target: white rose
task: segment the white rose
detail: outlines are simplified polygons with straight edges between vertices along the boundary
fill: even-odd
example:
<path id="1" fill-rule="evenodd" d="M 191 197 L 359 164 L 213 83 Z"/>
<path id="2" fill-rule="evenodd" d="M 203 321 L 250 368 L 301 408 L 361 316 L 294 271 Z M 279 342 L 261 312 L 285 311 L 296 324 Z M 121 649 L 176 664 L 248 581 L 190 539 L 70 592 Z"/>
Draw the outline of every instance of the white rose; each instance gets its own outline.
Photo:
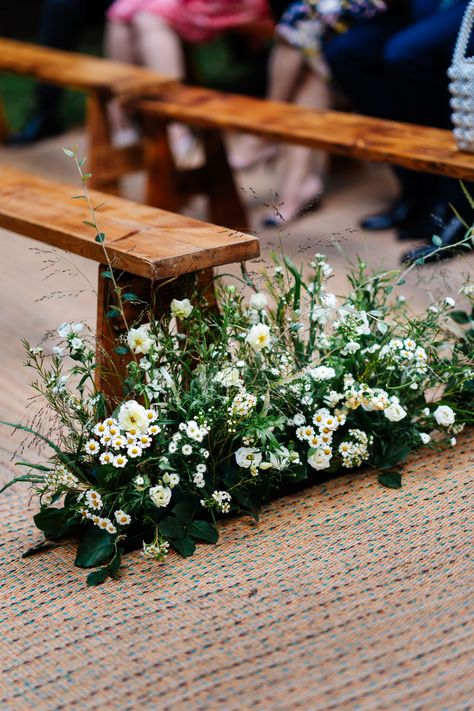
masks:
<path id="1" fill-rule="evenodd" d="M 427 444 L 431 441 L 431 437 L 429 434 L 422 432 L 420 432 L 419 435 L 423 443 L 423 444 Z"/>
<path id="2" fill-rule="evenodd" d="M 169 503 L 171 499 L 172 493 L 171 489 L 168 486 L 164 487 L 160 484 L 149 489 L 149 495 L 154 504 L 158 507 L 166 507 Z"/>
<path id="3" fill-rule="evenodd" d="M 316 452 L 311 455 L 308 459 L 308 464 L 313 468 L 317 470 L 325 469 L 330 467 L 330 457 L 324 454 L 323 450 L 316 450 Z"/>
<path id="4" fill-rule="evenodd" d="M 407 413 L 404 409 L 398 402 L 393 402 L 384 410 L 384 414 L 387 419 L 393 422 L 397 422 L 401 420 L 406 417 Z"/>
<path id="5" fill-rule="evenodd" d="M 149 334 L 149 326 L 145 324 L 137 328 L 130 329 L 127 335 L 127 342 L 131 351 L 136 354 L 147 354 L 150 350 L 153 344 L 153 340 Z"/>
<path id="6" fill-rule="evenodd" d="M 193 309 L 193 307 L 189 299 L 185 299 L 181 300 L 173 299 L 171 303 L 171 314 L 175 317 L 181 319 L 189 317 Z"/>
<path id="7" fill-rule="evenodd" d="M 251 296 L 250 300 L 250 304 L 253 309 L 260 311 L 264 309 L 268 304 L 268 300 L 266 294 L 262 292 L 257 292 Z"/>
<path id="8" fill-rule="evenodd" d="M 278 451 L 270 454 L 270 461 L 271 467 L 279 471 L 283 469 L 287 466 L 289 462 L 290 454 L 289 450 L 282 445 Z"/>
<path id="9" fill-rule="evenodd" d="M 149 425 L 149 422 L 146 409 L 136 401 L 132 400 L 124 403 L 119 410 L 118 418 L 118 422 L 121 429 L 127 431 L 131 429 L 136 429 L 141 433 L 145 432 Z"/>
<path id="10" fill-rule="evenodd" d="M 455 420 L 455 414 L 453 410 L 448 406 L 440 405 L 434 412 L 433 414 L 438 425 L 446 427 L 453 424 Z"/>
<path id="11" fill-rule="evenodd" d="M 252 327 L 247 335 L 246 340 L 253 349 L 257 351 L 261 350 L 269 345 L 270 341 L 270 330 L 268 326 L 264 324 L 257 324 Z"/>
<path id="12" fill-rule="evenodd" d="M 252 448 L 240 447 L 235 453 L 235 457 L 237 465 L 243 468 L 249 468 L 252 466 L 259 466 L 262 460 L 262 454 L 256 448 Z"/>

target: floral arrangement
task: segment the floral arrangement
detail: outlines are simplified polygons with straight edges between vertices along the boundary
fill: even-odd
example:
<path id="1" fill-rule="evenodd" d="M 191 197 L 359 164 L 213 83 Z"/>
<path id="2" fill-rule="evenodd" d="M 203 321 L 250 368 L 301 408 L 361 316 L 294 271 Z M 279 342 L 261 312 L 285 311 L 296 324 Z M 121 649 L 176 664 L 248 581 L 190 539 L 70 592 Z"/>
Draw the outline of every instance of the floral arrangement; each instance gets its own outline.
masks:
<path id="1" fill-rule="evenodd" d="M 411 452 L 423 446 L 439 449 L 456 445 L 456 434 L 474 421 L 473 318 L 474 284 L 466 283 L 461 295 L 470 308 L 457 310 L 451 296 L 431 305 L 424 314 L 412 316 L 405 299 L 394 294 L 404 279 L 392 272 L 370 273 L 361 260 L 349 275 L 349 294 L 341 298 L 330 292 L 331 268 L 323 254 L 316 254 L 307 271 L 283 255 L 273 255 L 273 266 L 254 278 L 243 268 L 240 287 L 216 279 L 217 309 L 209 309 L 200 291 L 172 302 L 168 313 L 131 325 L 116 347 L 129 358 L 122 397 L 112 404 L 96 386 L 95 373 L 97 365 L 94 343 L 81 323 L 65 323 L 57 330 L 57 343 L 25 344 L 28 366 L 36 370 L 35 391 L 44 399 L 51 414 L 47 436 L 25 425 L 12 425 L 31 433 L 51 449 L 51 456 L 42 463 L 17 462 L 28 471 L 10 482 L 29 481 L 40 501 L 35 523 L 48 540 L 69 536 L 79 537 L 76 565 L 92 569 L 87 582 L 93 585 L 117 576 L 123 552 L 141 547 L 143 555 L 162 561 L 171 547 L 185 557 L 193 554 L 197 542 L 216 543 L 218 517 L 245 512 L 256 517 L 262 504 L 278 493 L 351 469 L 374 467 L 382 485 L 395 488 L 401 485 L 400 465 Z M 114 279 L 113 268 L 103 278 Z"/>

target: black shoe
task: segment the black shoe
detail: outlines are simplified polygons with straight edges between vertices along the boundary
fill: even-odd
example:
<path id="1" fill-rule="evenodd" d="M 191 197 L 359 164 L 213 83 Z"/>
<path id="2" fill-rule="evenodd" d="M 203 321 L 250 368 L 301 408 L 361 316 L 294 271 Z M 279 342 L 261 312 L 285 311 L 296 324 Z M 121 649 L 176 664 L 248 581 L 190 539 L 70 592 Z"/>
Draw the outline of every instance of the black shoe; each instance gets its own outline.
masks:
<path id="1" fill-rule="evenodd" d="M 22 146 L 31 144 L 45 138 L 51 137 L 59 134 L 64 130 L 59 122 L 55 117 L 39 114 L 35 114 L 22 130 L 9 136 L 6 141 L 6 144 L 12 146 Z"/>
<path id="2" fill-rule="evenodd" d="M 387 230 L 402 225 L 419 214 L 423 210 L 418 201 L 403 197 L 397 201 L 385 212 L 368 216 L 360 221 L 360 226 L 363 230 L 370 231 Z"/>
<path id="3" fill-rule="evenodd" d="M 430 210 L 426 210 L 408 220 L 405 224 L 397 229 L 396 237 L 400 241 L 426 241 L 431 239 L 432 235 L 440 233 L 452 217 L 452 213 L 446 205 L 442 204 L 437 204 Z"/>
<path id="4" fill-rule="evenodd" d="M 472 249 L 472 242 L 467 241 L 461 245 L 458 244 L 465 238 L 467 230 L 465 226 L 457 217 L 453 216 L 445 225 L 438 237 L 435 241 L 416 248 L 405 253 L 401 259 L 401 263 L 412 263 L 418 260 L 423 260 L 420 264 L 451 258 L 467 249 Z M 442 251 L 437 251 L 443 247 Z"/>

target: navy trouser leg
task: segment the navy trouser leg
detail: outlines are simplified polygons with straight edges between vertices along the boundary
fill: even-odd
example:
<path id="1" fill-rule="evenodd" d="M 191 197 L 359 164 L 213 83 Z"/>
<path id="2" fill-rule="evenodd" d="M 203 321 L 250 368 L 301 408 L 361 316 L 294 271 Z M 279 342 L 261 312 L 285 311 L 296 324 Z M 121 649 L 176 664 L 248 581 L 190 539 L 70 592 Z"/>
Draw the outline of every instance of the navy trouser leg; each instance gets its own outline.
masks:
<path id="1" fill-rule="evenodd" d="M 391 105 L 389 109 L 390 116 L 396 120 L 441 128 L 451 129 L 448 82 L 447 71 L 450 65 L 458 32 L 467 3 L 463 2 L 455 6 L 435 13 L 422 19 L 401 31 L 389 39 L 385 46 L 383 60 Z M 467 204 L 457 180 L 445 178 L 439 178 L 435 181 L 433 202 L 453 202 L 460 211 L 466 210 Z M 474 38 L 471 38 L 468 54 L 474 53 Z"/>

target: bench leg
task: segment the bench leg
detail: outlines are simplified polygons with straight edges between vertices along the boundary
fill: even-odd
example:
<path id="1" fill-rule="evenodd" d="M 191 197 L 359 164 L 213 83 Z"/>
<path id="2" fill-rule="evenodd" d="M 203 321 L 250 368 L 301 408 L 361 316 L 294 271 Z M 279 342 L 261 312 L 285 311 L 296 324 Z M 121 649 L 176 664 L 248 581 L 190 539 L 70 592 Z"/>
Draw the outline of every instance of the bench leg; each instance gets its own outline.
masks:
<path id="1" fill-rule="evenodd" d="M 150 280 L 124 272 L 116 272 L 115 277 L 118 285 L 136 294 L 143 303 L 137 304 L 125 302 L 126 311 L 125 316 L 129 327 L 148 320 L 151 311 L 157 319 L 168 311 L 173 298 L 181 299 L 192 294 L 196 284 L 206 300 L 206 308 L 216 310 L 212 268 L 197 273 L 180 276 L 173 280 L 151 282 Z M 116 354 L 115 350 L 120 343 L 118 339 L 126 333 L 126 327 L 122 318 L 111 318 L 106 315 L 112 306 L 117 303 L 111 280 L 101 276 L 102 271 L 109 269 L 103 265 L 99 265 L 96 350 L 98 367 L 96 371 L 96 385 L 106 397 L 112 410 L 123 397 L 123 382 L 126 376 L 126 368 L 132 356 Z"/>
<path id="2" fill-rule="evenodd" d="M 205 152 L 206 162 L 205 168 L 207 191 L 209 198 L 210 219 L 214 224 L 221 225 L 234 229 L 245 230 L 247 226 L 247 218 L 238 189 L 235 182 L 233 173 L 228 162 L 226 149 L 220 131 L 207 129 L 202 131 L 202 138 Z"/>
<path id="3" fill-rule="evenodd" d="M 5 111 L 3 102 L 0 97 L 0 143 L 4 143 L 10 133 L 10 131 Z"/>
<path id="4" fill-rule="evenodd" d="M 99 93 L 90 93 L 87 100 L 87 129 L 89 148 L 89 164 L 92 175 L 90 185 L 93 189 L 99 189 L 111 194 L 119 195 L 119 179 L 114 173 L 115 163 L 113 159 L 114 148 L 112 144 L 110 126 L 107 109 L 108 99 Z"/>
<path id="5" fill-rule="evenodd" d="M 144 136 L 144 159 L 147 176 L 146 196 L 145 200 L 146 204 L 171 211 L 178 211 L 181 203 L 178 174 L 170 148 L 167 130 L 167 125 L 166 121 L 149 120 L 145 119 L 143 126 Z"/>

